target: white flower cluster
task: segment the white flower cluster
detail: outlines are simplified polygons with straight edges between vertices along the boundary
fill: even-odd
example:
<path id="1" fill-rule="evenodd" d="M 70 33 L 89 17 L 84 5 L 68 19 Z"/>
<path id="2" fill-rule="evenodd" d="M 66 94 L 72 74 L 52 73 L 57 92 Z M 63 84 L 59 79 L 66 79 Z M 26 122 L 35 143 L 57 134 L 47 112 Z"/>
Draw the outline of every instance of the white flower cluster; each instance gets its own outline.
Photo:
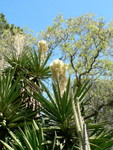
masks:
<path id="1" fill-rule="evenodd" d="M 59 82 L 61 92 L 64 92 L 66 87 L 67 81 L 66 75 L 67 65 L 63 63 L 64 62 L 58 59 L 54 60 L 50 65 L 50 69 L 52 74 L 52 78 L 55 83 L 57 79 Z"/>
<path id="2" fill-rule="evenodd" d="M 24 39 L 25 39 L 24 35 L 20 34 L 17 34 L 14 38 L 14 45 L 13 43 L 15 50 L 16 48 L 16 55 L 19 56 L 21 54 L 24 47 Z"/>
<path id="3" fill-rule="evenodd" d="M 38 42 L 38 52 L 41 53 L 41 59 L 44 59 L 46 57 L 46 53 L 48 50 L 48 45 L 46 41 L 42 40 Z"/>

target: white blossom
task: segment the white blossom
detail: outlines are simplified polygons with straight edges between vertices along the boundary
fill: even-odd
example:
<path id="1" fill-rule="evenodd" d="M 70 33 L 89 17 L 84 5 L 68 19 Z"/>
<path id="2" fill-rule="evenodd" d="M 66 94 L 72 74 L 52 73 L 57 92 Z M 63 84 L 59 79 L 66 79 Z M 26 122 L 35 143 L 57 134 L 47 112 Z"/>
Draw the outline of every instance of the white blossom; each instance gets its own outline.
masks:
<path id="1" fill-rule="evenodd" d="M 50 65 L 50 69 L 52 74 L 52 78 L 55 83 L 57 79 L 59 82 L 61 92 L 63 93 L 65 90 L 67 82 L 66 72 L 67 68 L 67 65 L 63 63 L 64 62 L 58 59 L 54 60 Z"/>
<path id="2" fill-rule="evenodd" d="M 19 56 L 21 54 L 24 47 L 24 35 L 20 34 L 17 34 L 14 38 L 14 47 L 16 50 L 16 55 Z"/>
<path id="3" fill-rule="evenodd" d="M 38 51 L 47 51 L 48 49 L 48 45 L 46 41 L 42 40 L 38 42 Z"/>

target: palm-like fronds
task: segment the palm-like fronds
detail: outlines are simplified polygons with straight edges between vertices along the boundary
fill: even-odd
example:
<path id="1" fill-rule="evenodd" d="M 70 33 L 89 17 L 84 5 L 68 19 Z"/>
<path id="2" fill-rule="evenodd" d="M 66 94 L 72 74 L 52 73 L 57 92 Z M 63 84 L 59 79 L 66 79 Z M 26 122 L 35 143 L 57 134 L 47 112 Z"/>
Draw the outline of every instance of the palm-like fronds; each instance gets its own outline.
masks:
<path id="1" fill-rule="evenodd" d="M 6 143 L 2 141 L 1 142 L 8 148 L 6 149 L 13 150 L 44 150 L 45 145 L 44 144 L 45 141 L 44 136 L 43 129 L 39 126 L 37 125 L 35 121 L 34 122 L 33 120 L 32 125 L 29 125 L 26 123 L 25 122 L 24 131 L 20 128 L 19 129 L 15 134 L 10 130 L 9 129 L 9 133 L 11 136 L 12 140 L 9 141 L 9 145 Z"/>
<path id="2" fill-rule="evenodd" d="M 37 93 L 35 90 L 34 93 L 35 93 L 33 97 L 37 100 L 42 104 L 43 108 L 42 108 L 44 113 L 51 119 L 49 120 L 56 122 L 57 125 L 61 125 L 65 124 L 67 128 L 69 126 L 68 121 L 69 119 L 70 121 L 72 117 L 72 113 L 71 100 L 70 101 L 71 97 L 69 96 L 70 94 L 70 89 L 69 91 L 70 85 L 70 80 L 69 80 L 66 91 L 64 93 L 62 97 L 59 86 L 55 87 L 54 83 L 53 86 L 53 97 L 50 93 L 50 92 L 46 86 L 42 83 L 41 84 L 42 89 L 46 92 L 48 99 L 47 99 L 39 92 L 39 88 L 34 85 L 35 88 L 37 88 Z"/>
<path id="3" fill-rule="evenodd" d="M 46 138 L 46 134 L 45 134 L 43 129 L 39 124 L 38 126 L 34 120 L 33 119 L 32 125 L 27 125 L 29 124 L 25 123 L 24 129 L 23 131 L 20 127 L 14 134 L 11 130 L 8 130 L 9 134 L 10 134 L 11 138 L 8 143 L 4 142 L 5 141 L 0 141 L 8 150 L 51 150 L 49 149 L 53 150 L 55 149 L 58 150 L 63 150 L 63 148 L 62 143 L 58 143 L 57 137 L 56 133 L 55 136 L 52 143 L 52 141 L 47 141 Z"/>
<path id="4" fill-rule="evenodd" d="M 89 134 L 90 139 L 89 139 L 91 144 L 92 150 L 111 150 L 112 147 L 113 149 L 112 145 L 113 147 L 113 132 L 111 131 L 107 131 L 107 129 L 103 127 L 107 124 L 105 123 L 99 123 L 97 124 L 88 124 L 88 128 Z"/>
<path id="5" fill-rule="evenodd" d="M 66 89 L 63 94 L 60 90 L 59 82 L 52 84 L 52 91 L 49 91 L 45 84 L 40 80 L 47 79 L 50 75 L 49 67 L 45 67 L 50 56 L 49 54 L 42 62 L 41 52 L 38 55 L 36 51 L 30 52 L 27 51 L 17 58 L 15 54 L 10 57 L 12 58 L 6 57 L 7 61 L 11 66 L 5 70 L 5 74 L 1 77 L 0 82 L 0 132 L 2 139 L 2 143 L 9 149 L 15 149 L 21 150 L 25 149 L 30 150 L 36 149 L 49 150 L 49 149 L 56 150 L 72 150 L 83 149 L 84 142 L 84 135 L 83 124 L 87 125 L 87 129 L 86 134 L 89 138 L 90 146 L 88 142 L 89 150 L 91 145 L 91 150 L 100 150 L 98 149 L 108 150 L 112 147 L 113 141 L 113 132 L 109 132 L 105 129 L 103 125 L 95 125 L 90 122 L 85 122 L 82 115 L 85 115 L 85 112 L 81 113 L 81 109 L 85 106 L 84 100 L 87 93 L 90 87 L 89 82 L 87 82 L 82 86 L 78 88 L 75 83 L 72 87 L 69 78 Z M 28 116 L 32 116 L 31 112 L 28 114 L 27 110 L 22 107 L 23 100 L 29 97 L 31 100 L 31 95 L 34 101 L 41 103 L 40 120 L 38 120 L 40 123 L 39 127 L 34 121 L 32 126 L 25 125 L 25 130 L 20 129 L 15 133 L 11 130 L 16 128 L 22 124 L 25 119 L 29 121 Z M 5 135 L 8 134 L 7 129 L 10 128 L 9 133 L 13 139 L 8 145 L 3 142 L 5 139 Z M 46 120 L 44 125 L 39 121 L 44 119 Z M 10 67 L 11 70 L 8 75 L 7 73 Z"/>
<path id="6" fill-rule="evenodd" d="M 24 97 L 22 95 L 21 89 L 20 80 L 22 77 L 23 76 L 18 76 L 16 80 L 14 78 L 15 70 L 12 72 L 10 72 L 6 74 L 3 74 L 0 78 L 0 138 L 4 140 L 7 135 L 7 130 L 8 128 L 13 129 L 17 128 L 20 125 L 27 119 L 27 120 L 31 120 L 30 119 L 29 117 L 34 115 L 34 112 L 30 111 L 32 110 L 27 110 L 23 108 L 22 107 L 22 99 L 24 99 Z"/>
<path id="7" fill-rule="evenodd" d="M 58 137 L 59 136 L 61 136 L 64 141 L 65 149 L 67 146 L 67 149 L 69 145 L 74 145 L 72 144 L 78 145 L 77 142 L 78 144 L 77 132 L 77 128 L 78 124 L 75 123 L 73 112 L 72 101 L 74 98 L 76 102 L 76 97 L 80 97 L 80 100 L 82 100 L 83 95 L 85 95 L 87 88 L 86 90 L 85 86 L 78 90 L 75 90 L 75 92 L 70 92 L 73 90 L 70 84 L 70 80 L 69 78 L 68 83 L 65 91 L 62 95 L 60 89 L 59 84 L 53 84 L 53 94 L 50 94 L 50 92 L 46 86 L 42 83 L 41 82 L 41 86 L 44 91 L 47 95 L 48 99 L 38 91 L 39 88 L 34 85 L 35 89 L 37 88 L 37 90 L 34 90 L 34 94 L 33 97 L 41 103 L 42 107 L 42 111 L 49 119 L 49 125 L 57 126 L 61 129 L 59 130 L 57 130 Z M 88 84 L 87 82 L 86 86 Z"/>
<path id="8" fill-rule="evenodd" d="M 7 56 L 5 55 L 6 60 L 10 66 L 9 66 L 4 69 L 4 73 L 7 73 L 11 68 L 12 72 L 15 67 L 16 67 L 14 76 L 15 80 L 18 76 L 18 75 L 22 74 L 21 85 L 21 86 L 23 90 L 25 95 L 26 88 L 27 90 L 28 88 L 30 92 L 30 90 L 28 86 L 26 86 L 25 79 L 27 79 L 31 80 L 37 84 L 39 87 L 40 81 L 46 79 L 50 77 L 50 71 L 48 65 L 47 67 L 47 62 L 51 54 L 48 54 L 42 61 L 41 58 L 41 53 L 37 53 L 34 49 L 33 51 L 28 50 L 24 50 L 23 53 L 17 56 L 16 53 L 13 53 L 9 56 Z M 38 102 L 33 99 L 29 98 L 31 97 L 26 97 L 23 102 L 27 107 L 28 108 L 33 108 L 31 109 L 35 110 L 40 107 L 39 106 Z"/>
<path id="9" fill-rule="evenodd" d="M 64 150 L 64 146 L 65 140 L 64 143 L 59 141 L 59 137 L 57 135 L 55 131 L 54 136 L 52 140 L 48 140 L 46 132 L 47 132 L 47 129 L 40 126 L 41 125 L 37 125 L 37 124 L 33 119 L 32 125 L 28 125 L 25 121 L 25 124 L 24 129 L 19 128 L 19 130 L 18 130 L 14 133 L 10 130 L 8 130 L 9 133 L 11 137 L 8 142 L 8 143 L 5 142 L 1 140 L 0 141 L 5 147 L 6 149 L 11 150 Z M 66 150 L 74 150 L 75 148 L 73 144 L 72 148 L 66 148 Z M 50 128 L 49 130 L 51 130 Z"/>
<path id="10" fill-rule="evenodd" d="M 82 117 L 80 111 L 81 111 L 81 107 L 84 103 L 83 102 L 86 94 L 90 87 L 89 82 L 87 82 L 82 86 L 79 89 L 76 87 L 71 88 L 70 81 L 69 79 L 66 90 L 63 95 L 61 94 L 59 84 L 53 84 L 53 94 L 49 94 L 51 93 L 46 86 L 42 83 L 41 84 L 42 87 L 44 91 L 47 95 L 46 99 L 45 97 L 46 96 L 39 92 L 39 88 L 34 85 L 34 93 L 33 97 L 37 100 L 42 104 L 42 110 L 43 114 L 49 118 L 48 126 L 52 125 L 53 126 L 58 126 L 59 128 L 59 130 L 55 129 L 54 132 L 56 131 L 58 136 L 60 137 L 60 142 L 64 139 L 65 142 L 63 144 L 64 148 L 67 148 L 68 150 L 68 145 L 71 149 L 71 147 L 69 143 L 71 143 L 71 145 L 75 144 L 74 149 L 77 149 L 78 144 L 80 141 L 79 137 L 77 133 L 78 127 L 78 125 L 83 126 L 84 122 L 85 123 L 84 121 L 82 125 L 79 121 L 80 124 L 77 123 L 76 120 L 78 117 L 78 120 L 82 120 Z M 110 138 L 112 135 L 112 133 L 111 133 L 109 138 L 108 134 L 107 130 L 103 136 L 102 132 L 101 128 L 97 128 L 99 129 L 97 130 L 96 126 L 92 126 L 93 128 L 91 129 L 93 130 L 89 129 L 89 127 L 91 124 L 91 122 L 87 123 L 86 121 L 86 123 L 88 127 L 88 131 L 87 132 L 90 137 L 89 138 L 91 149 L 102 148 L 106 148 L 111 147 L 112 143 L 112 137 L 110 140 Z M 99 132 L 101 136 L 98 137 L 98 135 L 96 132 L 95 136 L 91 136 L 94 134 L 93 133 L 92 131 Z M 81 135 L 83 136 L 83 129 L 81 131 Z M 76 112 L 72 110 L 76 108 Z M 100 143 L 99 142 L 95 142 L 98 140 L 97 139 L 99 139 Z M 52 134 L 51 132 L 51 134 L 49 133 L 51 136 Z M 81 140 L 83 140 L 83 137 L 82 138 Z M 74 107 L 72 106 L 75 105 Z M 74 104 L 73 102 L 74 100 Z"/>
<path id="11" fill-rule="evenodd" d="M 5 58 L 8 63 L 10 66 L 11 67 L 6 67 L 5 71 L 6 73 L 8 69 L 11 68 L 13 69 L 16 65 L 16 72 L 15 70 L 16 75 L 20 73 L 21 71 L 26 78 L 31 78 L 31 77 L 36 80 L 43 79 L 45 79 L 51 76 L 50 75 L 49 67 L 46 66 L 48 60 L 51 54 L 47 55 L 47 57 L 43 60 L 41 60 L 41 54 L 38 54 L 35 50 L 31 51 L 23 51 L 23 53 L 19 56 L 17 57 L 15 53 L 11 53 L 13 54 L 10 56 L 6 56 L 5 54 Z"/>

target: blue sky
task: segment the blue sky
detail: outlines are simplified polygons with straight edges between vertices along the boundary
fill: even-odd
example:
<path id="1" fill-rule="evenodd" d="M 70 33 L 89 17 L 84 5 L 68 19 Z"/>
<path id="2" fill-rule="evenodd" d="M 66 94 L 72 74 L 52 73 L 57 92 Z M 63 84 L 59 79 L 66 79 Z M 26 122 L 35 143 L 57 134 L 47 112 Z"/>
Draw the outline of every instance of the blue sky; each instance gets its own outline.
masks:
<path id="1" fill-rule="evenodd" d="M 23 27 L 27 26 L 28 28 L 33 30 L 36 33 L 40 31 L 40 30 L 44 30 L 47 26 L 52 24 L 53 20 L 58 14 L 58 13 L 62 13 L 64 17 L 65 18 L 79 16 L 83 14 L 89 13 L 89 12 L 94 14 L 98 17 L 105 17 L 106 22 L 110 21 L 108 20 L 113 20 L 113 0 L 0 0 L 0 12 L 5 14 L 6 18 L 10 24 L 14 24 L 23 28 Z"/>

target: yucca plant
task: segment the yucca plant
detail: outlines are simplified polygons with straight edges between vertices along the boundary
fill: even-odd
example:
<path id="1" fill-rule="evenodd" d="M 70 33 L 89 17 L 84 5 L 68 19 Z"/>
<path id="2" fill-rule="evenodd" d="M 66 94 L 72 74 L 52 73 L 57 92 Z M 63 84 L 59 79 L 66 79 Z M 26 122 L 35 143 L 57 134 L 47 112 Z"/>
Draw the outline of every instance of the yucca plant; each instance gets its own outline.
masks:
<path id="1" fill-rule="evenodd" d="M 21 150 L 25 149 L 30 150 L 36 149 L 49 150 L 78 150 L 76 149 L 85 150 L 92 150 L 101 149 L 106 150 L 112 147 L 113 142 L 112 141 L 113 135 L 111 131 L 110 133 L 106 130 L 104 130 L 104 126 L 95 125 L 88 121 L 84 119 L 85 112 L 81 113 L 81 109 L 83 108 L 85 104 L 84 102 L 85 96 L 90 88 L 89 82 L 86 82 L 85 84 L 78 87 L 76 84 L 71 84 L 70 79 L 67 82 L 66 73 L 66 65 L 60 60 L 55 60 L 50 66 L 50 68 L 46 66 L 48 60 L 50 56 L 50 53 L 47 57 L 45 54 L 45 50 L 47 50 L 47 46 L 45 42 L 41 41 L 38 46 L 40 47 L 37 53 L 35 50 L 31 51 L 25 51 L 19 55 L 13 54 L 9 57 L 6 56 L 6 59 L 10 66 L 6 68 L 0 82 L 2 86 L 0 90 L 1 94 L 1 99 L 4 99 L 4 104 L 1 103 L 1 114 L 0 112 L 1 120 L 1 137 L 5 128 L 3 139 L 1 139 L 1 143 L 5 145 L 9 150 L 16 149 Z M 32 115 L 33 111 L 28 114 L 26 107 L 23 107 L 27 100 L 29 100 L 31 104 L 31 99 L 35 102 L 40 103 L 40 113 L 37 117 L 38 126 L 34 120 L 32 125 L 28 125 L 27 117 Z M 51 92 L 41 80 L 49 78 L 52 73 L 52 89 Z M 26 120 L 27 122 L 24 128 L 17 128 Z M 11 80 L 9 75 L 7 78 L 7 71 L 10 70 Z M 5 141 L 6 136 L 9 140 L 9 142 Z M 12 137 L 12 139 L 8 138 L 8 134 Z M 7 95 L 4 98 L 4 93 Z M 5 101 L 10 101 L 6 104 Z M 9 96 L 7 94 L 9 91 Z M 6 112 L 6 107 L 8 108 Z M 15 67 L 15 71 L 13 71 Z M 33 116 L 33 118 L 37 119 Z"/>
<path id="2" fill-rule="evenodd" d="M 16 67 L 15 73 L 14 76 L 15 80 L 17 78 L 19 74 L 21 74 L 23 75 L 21 79 L 21 83 L 22 91 L 24 91 L 24 94 L 27 95 L 26 90 L 26 89 L 30 91 L 29 87 L 26 85 L 25 80 L 26 79 L 32 80 L 32 81 L 40 87 L 40 81 L 49 78 L 51 73 L 50 72 L 49 67 L 47 65 L 48 59 L 49 59 L 51 54 L 49 53 L 47 56 L 43 48 L 43 45 L 45 49 L 45 45 L 46 47 L 46 51 L 48 48 L 46 45 L 46 42 L 44 46 L 42 40 L 42 44 L 41 48 L 39 45 L 39 50 L 41 51 L 36 51 L 34 48 L 33 50 L 28 48 L 28 49 L 23 48 L 21 52 L 19 54 L 19 50 L 14 52 L 8 56 L 7 56 L 4 54 L 5 59 L 8 64 L 9 65 L 5 68 L 4 69 L 4 73 L 7 73 L 8 70 L 12 69 Z M 23 101 L 23 102 L 29 110 L 29 108 L 31 108 L 33 109 L 31 110 L 35 110 L 39 109 L 40 106 L 38 102 L 31 98 L 32 97 L 27 96 Z M 44 53 L 44 57 L 42 59 L 42 57 Z"/>
<path id="3" fill-rule="evenodd" d="M 39 86 L 38 86 L 29 80 L 28 82 L 27 80 L 29 87 L 31 84 L 31 88 L 33 92 L 33 97 L 39 101 L 41 103 L 42 107 L 41 113 L 40 115 L 42 116 L 41 120 L 45 119 L 45 121 L 43 124 L 40 120 L 36 120 L 41 123 L 38 125 L 33 121 L 34 122 L 32 127 L 30 126 L 32 125 L 28 126 L 25 125 L 25 129 L 20 129 L 14 133 L 13 132 L 9 130 L 10 135 L 13 139 L 8 144 L 8 145 L 2 141 L 2 142 L 9 150 L 16 149 L 20 150 L 23 149 L 27 149 L 29 150 L 34 149 L 55 150 L 75 150 L 80 149 L 79 146 L 80 139 L 77 132 L 77 128 L 78 124 L 76 124 L 76 122 L 74 118 L 74 113 L 72 104 L 72 100 L 74 97 L 74 101 L 78 96 L 79 98 L 79 102 L 83 102 L 82 101 L 89 88 L 88 83 L 88 82 L 80 88 L 78 89 L 75 87 L 72 88 L 70 84 L 70 80 L 68 80 L 68 83 L 66 89 L 63 94 L 60 91 L 59 83 L 58 85 L 53 83 L 53 93 L 50 92 L 46 86 L 42 83 L 41 82 L 41 86 L 46 94 L 46 99 L 45 97 L 45 93 L 43 96 L 43 93 L 39 91 Z M 113 133 L 112 132 L 108 132 L 104 129 L 104 125 L 100 124 L 93 125 L 95 124 L 89 123 L 86 122 L 87 126 L 87 131 L 89 136 L 89 140 L 91 148 L 91 150 L 100 150 L 98 149 L 109 150 L 112 146 L 113 142 L 112 137 L 113 137 Z M 37 147 L 33 147 L 37 145 L 36 142 L 37 144 L 41 145 L 40 149 L 38 145 Z M 74 90 L 76 92 L 70 92 Z M 40 144 L 39 144 L 39 141 L 41 141 Z M 31 97 L 31 93 L 29 93 L 30 95 Z"/>
<path id="4" fill-rule="evenodd" d="M 60 83 L 56 84 L 53 83 L 52 88 L 53 86 L 53 92 L 50 92 L 46 86 L 44 85 L 46 84 L 41 83 L 41 86 L 46 94 L 46 98 L 39 90 L 39 87 L 35 85 L 29 81 L 28 82 L 29 86 L 30 84 L 34 87 L 33 92 L 34 92 L 33 96 L 36 100 L 40 102 L 42 106 L 42 116 L 43 116 L 49 119 L 46 122 L 46 128 L 53 128 L 53 130 L 47 130 L 46 134 L 48 135 L 48 140 L 52 140 L 54 136 L 54 132 L 56 132 L 59 139 L 60 143 L 62 143 L 64 149 L 70 149 L 72 148 L 76 150 L 76 149 L 80 149 L 80 145 L 79 144 L 81 139 L 81 141 L 82 145 L 83 145 L 81 150 L 83 149 L 84 150 L 84 144 L 87 144 L 83 142 L 87 142 L 88 138 L 89 139 L 89 143 L 88 143 L 87 148 L 88 150 L 88 145 L 89 145 L 91 150 L 102 149 L 107 149 L 112 147 L 113 140 L 112 142 L 113 134 L 113 132 L 110 133 L 106 130 L 105 129 L 103 124 L 99 125 L 100 124 L 94 125 L 91 121 L 89 122 L 84 120 L 82 115 L 80 111 L 81 111 L 81 105 L 83 105 L 83 101 L 87 93 L 91 86 L 89 83 L 89 81 L 87 82 L 82 86 L 78 88 L 76 84 L 72 87 L 70 83 L 70 80 L 68 80 L 68 85 L 67 83 L 66 89 L 63 94 L 62 94 L 60 90 L 59 84 Z M 83 132 L 83 126 L 81 131 L 77 128 L 86 124 L 87 128 L 86 133 L 86 137 L 84 137 Z M 83 139 L 86 138 L 86 141 Z M 77 121 L 78 118 L 78 123 Z M 104 134 L 103 132 L 104 129 Z"/>
<path id="5" fill-rule="evenodd" d="M 0 77 L 0 139 L 5 140 L 8 134 L 7 130 L 8 128 L 12 130 L 13 130 L 19 126 L 23 126 L 22 125 L 26 119 L 27 120 L 29 121 L 31 116 L 33 116 L 35 114 L 34 112 L 30 110 L 26 110 L 25 106 L 24 108 L 22 102 L 22 101 L 25 97 L 22 96 L 20 81 L 22 77 L 21 75 L 17 77 L 16 81 L 14 78 L 15 70 L 14 68 L 14 72 L 10 71 L 6 74 L 2 74 Z"/>
<path id="6" fill-rule="evenodd" d="M 41 53 L 37 53 L 36 50 L 31 51 L 25 50 L 27 51 L 24 51 L 21 55 L 17 57 L 18 56 L 14 53 L 11 53 L 13 54 L 9 56 L 9 57 L 5 55 L 5 59 L 8 63 L 11 66 L 7 67 L 6 67 L 5 71 L 6 71 L 11 68 L 13 69 L 16 65 L 16 69 L 15 74 L 17 75 L 22 72 L 25 77 L 29 79 L 30 77 L 31 79 L 36 81 L 42 79 L 46 79 L 51 76 L 50 75 L 49 67 L 46 66 L 48 60 L 51 54 L 48 54 L 46 58 L 45 56 L 45 60 L 44 58 L 41 64 Z"/>
<path id="7" fill-rule="evenodd" d="M 53 141 L 49 141 L 45 138 L 47 138 L 47 136 L 44 132 L 45 128 L 42 128 L 41 125 L 37 125 L 37 123 L 33 120 L 31 125 L 29 125 L 26 121 L 23 129 L 19 128 L 19 129 L 15 131 L 15 133 L 10 130 L 8 130 L 8 131 L 10 135 L 10 137 L 7 143 L 3 141 L 0 141 L 5 147 L 4 148 L 4 149 L 13 150 L 56 150 L 54 149 L 59 150 L 63 150 L 63 144 L 58 141 L 58 138 L 56 134 L 55 135 Z M 74 149 L 69 149 L 72 150 Z"/>
<path id="8" fill-rule="evenodd" d="M 72 102 L 72 96 L 73 98 L 71 91 L 70 79 L 69 78 L 68 83 L 65 91 L 62 96 L 59 85 L 58 83 L 57 85 L 53 83 L 53 95 L 50 94 L 50 92 L 46 86 L 42 83 L 41 82 L 41 86 L 46 94 L 47 94 L 48 99 L 47 99 L 39 92 L 38 87 L 37 88 L 35 84 L 34 86 L 36 90 L 32 90 L 34 91 L 34 95 L 33 97 L 38 100 L 41 104 L 42 105 L 42 109 L 43 115 L 45 115 L 48 119 L 49 117 L 49 121 L 47 125 L 48 127 L 53 126 L 55 130 L 56 125 L 59 128 L 56 128 L 57 134 L 61 139 L 61 141 L 64 141 L 64 148 L 71 148 L 71 147 L 74 143 L 76 147 L 78 144 L 77 132 L 76 128 L 77 128 L 76 124 L 74 120 Z M 81 95 L 81 99 L 83 95 L 85 95 L 86 90 L 85 92 L 82 88 L 81 93 L 79 90 L 79 95 Z M 51 136 L 54 135 L 51 131 Z M 30 84 L 29 81 L 28 83 Z M 55 132 L 54 130 L 53 133 Z M 50 139 L 52 139 L 51 137 Z M 49 136 L 49 133 L 48 134 Z"/>
<path id="9" fill-rule="evenodd" d="M 91 146 L 92 149 L 90 150 L 111 150 L 113 147 L 113 131 L 111 131 L 107 130 L 104 126 L 106 126 L 106 123 L 101 123 L 93 124 L 95 123 L 91 124 L 92 123 L 88 124 L 87 128 L 88 128 L 90 140 Z"/>
<path id="10" fill-rule="evenodd" d="M 44 146 L 45 142 L 45 137 L 43 136 L 45 136 L 43 132 L 43 130 L 40 126 L 39 127 L 33 119 L 33 121 L 31 125 L 27 125 L 29 124 L 25 123 L 24 129 L 23 131 L 20 127 L 14 134 L 11 130 L 8 130 L 9 133 L 12 139 L 10 139 L 8 144 L 2 141 L 1 142 L 5 145 L 7 149 L 12 150 L 44 150 L 45 144 Z"/>

